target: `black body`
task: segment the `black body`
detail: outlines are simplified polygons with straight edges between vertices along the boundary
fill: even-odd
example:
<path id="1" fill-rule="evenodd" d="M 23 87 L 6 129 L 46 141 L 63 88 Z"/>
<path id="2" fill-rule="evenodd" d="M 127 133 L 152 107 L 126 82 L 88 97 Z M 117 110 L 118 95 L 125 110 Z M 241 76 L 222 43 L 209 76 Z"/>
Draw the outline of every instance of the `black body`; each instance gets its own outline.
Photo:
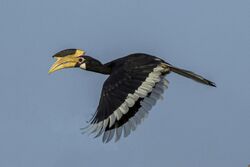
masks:
<path id="1" fill-rule="evenodd" d="M 117 109 L 125 100 L 129 93 L 133 93 L 145 80 L 148 76 L 150 72 L 152 72 L 155 67 L 164 61 L 160 59 L 150 55 L 139 53 L 137 53 L 106 63 L 102 69 L 110 69 L 110 75 L 108 79 L 104 82 L 99 104 L 96 114 L 91 123 L 97 123 L 105 119 L 113 113 L 113 111 Z M 137 110 L 141 106 L 138 104 L 129 110 Z M 132 115 L 131 114 L 136 111 L 131 112 L 129 111 L 126 116 Z"/>
<path id="2" fill-rule="evenodd" d="M 104 83 L 103 86 L 99 103 L 96 112 L 91 120 L 90 125 L 91 133 L 96 133 L 96 137 L 97 137 L 103 134 L 103 142 L 110 142 L 116 131 L 116 142 L 120 137 L 123 131 L 125 137 L 130 134 L 130 131 L 135 129 L 137 125 L 141 122 L 155 103 L 162 95 L 164 91 L 164 87 L 168 87 L 164 83 L 164 76 L 172 71 L 183 76 L 190 78 L 198 82 L 211 86 L 215 86 L 215 84 L 199 75 L 189 71 L 175 67 L 161 59 L 157 57 L 141 53 L 136 53 L 115 60 L 105 64 L 100 63 L 99 61 L 88 56 L 83 56 L 86 60 L 86 70 L 92 71 L 104 74 L 110 75 Z M 146 95 L 139 95 L 135 93 L 146 81 L 146 84 L 153 82 L 152 90 L 146 90 Z M 114 116 L 116 111 L 124 104 L 128 105 L 124 107 L 129 109 L 127 112 L 122 114 L 122 117 Z M 125 102 L 129 95 L 140 96 L 130 105 Z M 158 67 L 162 71 L 155 71 Z M 147 83 L 148 79 L 154 80 Z M 153 73 L 154 77 L 149 75 Z M 108 124 L 104 123 L 108 120 Z M 119 129 L 123 127 L 123 130 Z"/>

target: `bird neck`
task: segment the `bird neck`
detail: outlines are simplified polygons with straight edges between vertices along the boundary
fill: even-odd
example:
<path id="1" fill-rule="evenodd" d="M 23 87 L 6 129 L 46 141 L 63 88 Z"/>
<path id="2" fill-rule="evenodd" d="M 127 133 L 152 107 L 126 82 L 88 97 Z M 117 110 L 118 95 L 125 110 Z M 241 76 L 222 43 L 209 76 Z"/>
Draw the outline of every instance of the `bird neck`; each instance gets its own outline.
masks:
<path id="1" fill-rule="evenodd" d="M 111 68 L 106 65 L 101 63 L 101 62 L 97 60 L 92 58 L 92 59 L 87 65 L 87 66 L 86 70 L 94 72 L 108 75 L 111 74 Z"/>

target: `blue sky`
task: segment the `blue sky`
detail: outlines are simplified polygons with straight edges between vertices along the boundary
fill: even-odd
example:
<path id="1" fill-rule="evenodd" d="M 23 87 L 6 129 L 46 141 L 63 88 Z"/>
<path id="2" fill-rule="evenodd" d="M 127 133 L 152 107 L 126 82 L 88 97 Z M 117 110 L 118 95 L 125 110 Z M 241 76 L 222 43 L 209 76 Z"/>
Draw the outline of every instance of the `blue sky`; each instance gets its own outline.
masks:
<path id="1" fill-rule="evenodd" d="M 153 166 L 198 167 L 226 167 L 247 166 L 250 162 L 250 105 L 249 101 L 250 97 L 250 48 L 250 2 L 246 0 L 235 1 L 231 0 L 213 0 L 207 1 L 187 0 L 109 0 L 105 1 L 89 0 L 55 1 L 45 0 L 41 1 L 35 0 L 0 0 L 0 42 L 1 58 L 0 75 L 1 79 L 0 96 L 1 105 L 0 118 L 0 167 L 45 167 L 92 166 L 149 167 Z M 64 70 L 51 75 L 47 74 L 49 67 L 54 61 L 51 56 L 55 53 L 66 48 L 82 48 L 91 56 L 105 62 L 136 52 L 144 52 L 158 56 L 176 66 L 191 70 L 217 83 L 218 88 L 213 88 L 202 85 L 174 74 L 170 74 L 167 78 L 170 82 L 169 88 L 164 95 L 164 100 L 158 102 L 142 125 L 127 138 L 115 143 L 104 144 L 99 140 L 80 134 L 80 128 L 86 126 L 89 119 L 97 106 L 102 85 L 107 76 L 75 69 Z"/>

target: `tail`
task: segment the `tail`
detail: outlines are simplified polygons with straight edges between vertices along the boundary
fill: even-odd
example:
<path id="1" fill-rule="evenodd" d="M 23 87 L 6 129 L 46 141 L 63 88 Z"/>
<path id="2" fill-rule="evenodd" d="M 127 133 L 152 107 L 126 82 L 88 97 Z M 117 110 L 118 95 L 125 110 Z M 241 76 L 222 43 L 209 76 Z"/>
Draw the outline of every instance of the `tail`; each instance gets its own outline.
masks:
<path id="1" fill-rule="evenodd" d="M 216 84 L 213 82 L 206 79 L 201 76 L 190 71 L 178 68 L 171 65 L 169 65 L 170 71 L 174 72 L 175 73 L 179 74 L 183 76 L 191 79 L 200 83 L 215 87 L 216 87 Z"/>

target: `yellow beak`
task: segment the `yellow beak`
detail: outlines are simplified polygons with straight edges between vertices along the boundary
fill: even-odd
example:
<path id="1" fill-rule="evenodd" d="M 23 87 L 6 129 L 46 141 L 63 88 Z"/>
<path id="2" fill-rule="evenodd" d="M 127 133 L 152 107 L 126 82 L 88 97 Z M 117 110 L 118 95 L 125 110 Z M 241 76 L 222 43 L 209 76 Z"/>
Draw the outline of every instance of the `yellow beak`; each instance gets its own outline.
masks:
<path id="1" fill-rule="evenodd" d="M 79 58 L 78 58 L 74 55 L 68 55 L 70 56 L 60 57 L 56 57 L 57 60 L 56 61 L 51 67 L 52 68 L 50 68 L 48 73 L 50 74 L 56 71 L 66 68 L 71 68 L 75 67 L 77 63 Z"/>

